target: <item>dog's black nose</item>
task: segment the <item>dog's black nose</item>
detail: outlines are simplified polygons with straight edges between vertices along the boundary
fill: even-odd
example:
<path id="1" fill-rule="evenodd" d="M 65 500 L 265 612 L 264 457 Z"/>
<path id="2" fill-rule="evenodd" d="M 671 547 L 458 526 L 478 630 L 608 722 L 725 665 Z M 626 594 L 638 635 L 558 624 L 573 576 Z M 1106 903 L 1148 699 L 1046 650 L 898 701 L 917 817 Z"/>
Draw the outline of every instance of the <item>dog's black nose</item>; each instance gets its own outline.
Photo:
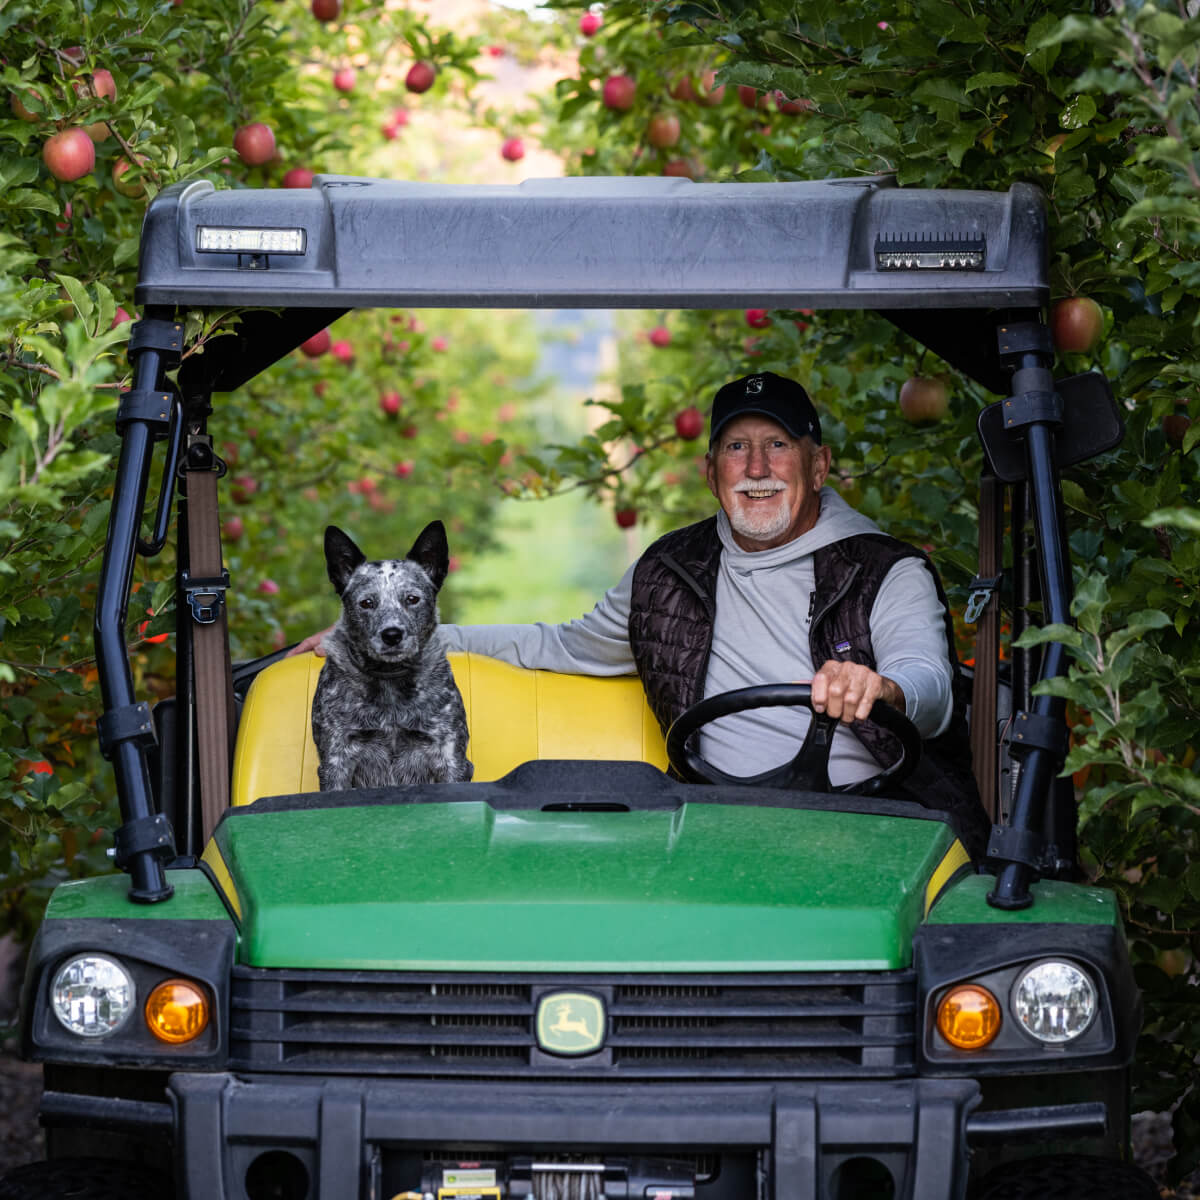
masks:
<path id="1" fill-rule="evenodd" d="M 380 636 L 385 645 L 390 646 L 398 645 L 404 639 L 404 630 L 399 627 L 387 627 L 380 631 Z"/>

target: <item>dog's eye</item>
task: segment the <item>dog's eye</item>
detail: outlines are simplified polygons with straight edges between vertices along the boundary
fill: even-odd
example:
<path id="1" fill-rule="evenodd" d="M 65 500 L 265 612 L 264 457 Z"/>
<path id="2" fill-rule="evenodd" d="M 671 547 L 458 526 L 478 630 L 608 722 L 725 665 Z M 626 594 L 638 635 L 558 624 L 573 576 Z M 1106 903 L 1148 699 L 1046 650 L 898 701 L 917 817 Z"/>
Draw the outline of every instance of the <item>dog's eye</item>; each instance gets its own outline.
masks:
<path id="1" fill-rule="evenodd" d="M 359 603 L 361 608 L 366 609 L 376 609 L 378 601 L 375 597 L 364 597 Z"/>
<path id="2" fill-rule="evenodd" d="M 405 603 L 409 606 L 417 606 L 421 601 L 421 597 L 416 594 L 410 594 L 405 597 Z"/>

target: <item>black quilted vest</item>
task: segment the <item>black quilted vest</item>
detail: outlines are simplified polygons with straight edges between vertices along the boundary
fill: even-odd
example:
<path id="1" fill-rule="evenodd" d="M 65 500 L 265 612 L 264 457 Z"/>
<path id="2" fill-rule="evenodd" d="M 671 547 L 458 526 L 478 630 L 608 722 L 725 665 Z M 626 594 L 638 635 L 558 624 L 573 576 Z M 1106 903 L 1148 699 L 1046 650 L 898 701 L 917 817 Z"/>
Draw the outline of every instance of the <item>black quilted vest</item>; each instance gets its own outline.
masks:
<path id="1" fill-rule="evenodd" d="M 972 769 L 966 711 L 970 690 L 957 661 L 951 613 L 937 570 L 923 552 L 885 534 L 862 534 L 833 543 L 814 551 L 815 587 L 809 640 L 812 660 L 817 666 L 831 659 L 854 662 L 876 668 L 868 621 L 876 594 L 889 569 L 903 558 L 919 558 L 931 572 L 943 610 L 953 675 L 953 715 L 943 734 L 925 741 L 921 764 L 898 794 L 955 814 L 959 835 L 974 858 L 982 858 L 990 827 L 981 805 Z M 715 516 L 660 538 L 644 552 L 633 573 L 629 637 L 636 665 L 651 708 L 665 734 L 673 720 L 703 696 L 713 630 L 716 584 L 721 550 Z M 898 743 L 889 732 L 869 721 L 855 722 L 852 729 L 883 768 L 899 758 Z"/>

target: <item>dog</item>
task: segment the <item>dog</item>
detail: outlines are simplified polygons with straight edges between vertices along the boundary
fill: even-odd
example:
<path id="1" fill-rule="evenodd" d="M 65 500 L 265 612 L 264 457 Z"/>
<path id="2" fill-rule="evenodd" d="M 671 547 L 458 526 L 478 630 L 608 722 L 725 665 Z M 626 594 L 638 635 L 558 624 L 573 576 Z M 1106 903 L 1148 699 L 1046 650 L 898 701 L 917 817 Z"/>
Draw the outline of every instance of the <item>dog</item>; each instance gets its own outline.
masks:
<path id="1" fill-rule="evenodd" d="M 312 708 L 312 730 L 319 757 L 318 773 L 321 791 L 471 780 L 474 766 L 466 757 L 468 734 L 464 707 L 448 661 L 435 633 L 438 621 L 437 596 L 450 567 L 444 524 L 434 520 L 423 530 L 404 559 L 369 561 L 350 537 L 334 525 L 325 529 L 324 546 L 329 577 L 342 602 L 342 615 L 325 641 L 326 662 L 319 677 Z"/>

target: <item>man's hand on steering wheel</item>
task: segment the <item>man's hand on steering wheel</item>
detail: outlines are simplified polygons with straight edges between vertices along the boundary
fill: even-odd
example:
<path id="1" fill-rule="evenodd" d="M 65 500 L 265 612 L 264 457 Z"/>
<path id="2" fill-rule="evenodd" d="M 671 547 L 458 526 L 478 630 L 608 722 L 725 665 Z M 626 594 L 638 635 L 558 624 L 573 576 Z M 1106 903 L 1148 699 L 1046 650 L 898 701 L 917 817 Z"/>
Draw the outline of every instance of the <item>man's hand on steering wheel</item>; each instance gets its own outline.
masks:
<path id="1" fill-rule="evenodd" d="M 892 680 L 863 665 L 829 659 L 814 676 L 811 683 L 811 698 L 814 711 L 825 714 L 846 724 L 856 720 L 867 720 L 876 700 L 882 700 L 903 714 L 906 710 L 906 702 L 902 689 Z"/>

